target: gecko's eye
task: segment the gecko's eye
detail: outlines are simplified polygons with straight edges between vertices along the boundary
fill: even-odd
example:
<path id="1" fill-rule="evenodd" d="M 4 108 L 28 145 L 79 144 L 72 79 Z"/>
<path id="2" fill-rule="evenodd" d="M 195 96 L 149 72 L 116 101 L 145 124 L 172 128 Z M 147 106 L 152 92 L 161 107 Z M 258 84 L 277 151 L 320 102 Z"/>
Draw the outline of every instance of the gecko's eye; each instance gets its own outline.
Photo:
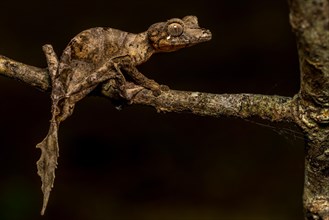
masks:
<path id="1" fill-rule="evenodd" d="M 177 23 L 172 23 L 168 25 L 168 34 L 171 36 L 175 37 L 180 36 L 183 32 L 183 26 L 181 24 Z"/>

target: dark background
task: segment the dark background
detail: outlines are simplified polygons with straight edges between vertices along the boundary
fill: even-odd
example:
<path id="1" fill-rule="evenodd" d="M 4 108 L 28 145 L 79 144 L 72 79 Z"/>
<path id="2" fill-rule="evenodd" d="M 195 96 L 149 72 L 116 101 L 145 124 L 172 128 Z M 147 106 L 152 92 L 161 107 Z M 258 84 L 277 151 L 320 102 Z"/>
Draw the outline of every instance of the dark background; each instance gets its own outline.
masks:
<path id="1" fill-rule="evenodd" d="M 186 114 L 159 114 L 152 108 L 134 105 L 118 112 L 109 101 L 103 98 L 89 97 L 79 102 L 72 117 L 63 123 L 60 132 L 60 155 L 55 184 L 45 217 L 38 216 L 42 203 L 41 184 L 35 164 L 41 154 L 35 147 L 45 136 L 48 130 L 50 115 L 50 101 L 48 93 L 43 93 L 23 83 L 0 76 L 0 219 L 9 220 L 67 220 L 122 220 L 154 220 L 265 219 L 293 220 L 302 218 L 303 152 L 303 139 L 298 131 L 290 125 L 279 124 L 279 129 L 269 128 L 274 125 L 267 123 L 263 126 L 236 119 L 202 117 Z M 197 15 L 201 26 L 210 29 L 214 35 L 212 41 L 173 53 L 157 54 L 138 69 L 147 76 L 174 89 L 219 93 L 255 93 L 291 96 L 297 92 L 299 87 L 298 61 L 294 36 L 289 25 L 288 6 L 285 0 L 157 1 L 127 1 L 96 0 L 90 1 L 46 0 L 10 1 L 1 1 L 0 26 L 0 54 L 33 66 L 46 67 L 46 61 L 41 49 L 43 44 L 51 43 L 59 55 L 71 38 L 84 29 L 99 26 L 108 26 L 136 33 L 144 31 L 153 23 L 187 15 Z"/>

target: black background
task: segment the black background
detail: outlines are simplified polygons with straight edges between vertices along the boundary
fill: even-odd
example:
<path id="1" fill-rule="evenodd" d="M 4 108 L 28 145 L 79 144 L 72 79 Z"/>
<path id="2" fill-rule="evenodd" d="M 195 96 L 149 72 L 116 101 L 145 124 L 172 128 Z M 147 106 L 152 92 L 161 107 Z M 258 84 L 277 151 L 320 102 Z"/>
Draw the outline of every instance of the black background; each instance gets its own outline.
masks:
<path id="1" fill-rule="evenodd" d="M 42 201 L 41 184 L 35 164 L 41 154 L 35 147 L 45 136 L 48 130 L 50 115 L 50 104 L 49 93 L 43 93 L 23 83 L 0 76 L 0 219 L 17 220 L 43 219 L 48 220 L 79 220 L 130 219 L 134 220 L 173 219 L 195 220 L 230 219 L 302 219 L 303 151 L 303 140 L 297 130 L 289 125 L 280 124 L 277 130 L 236 119 L 202 117 L 186 114 L 158 114 L 152 107 L 132 106 L 119 111 L 105 98 L 89 97 L 79 102 L 72 117 L 63 123 L 60 132 L 60 155 L 55 184 L 45 217 L 39 216 Z M 46 63 L 41 48 L 43 44 L 51 43 L 59 55 L 71 38 L 84 29 L 99 26 L 106 26 L 136 33 L 144 31 L 153 23 L 187 15 L 198 15 L 200 25 L 211 30 L 213 34 L 212 41 L 173 53 L 157 54 L 138 69 L 147 76 L 174 89 L 219 93 L 255 93 L 293 96 L 299 89 L 298 61 L 294 36 L 289 25 L 288 6 L 286 0 L 157 1 L 119 1 L 103 0 L 83 1 L 45 0 L 11 1 L 1 1 L 0 26 L 0 54 L 30 65 L 45 67 Z"/>

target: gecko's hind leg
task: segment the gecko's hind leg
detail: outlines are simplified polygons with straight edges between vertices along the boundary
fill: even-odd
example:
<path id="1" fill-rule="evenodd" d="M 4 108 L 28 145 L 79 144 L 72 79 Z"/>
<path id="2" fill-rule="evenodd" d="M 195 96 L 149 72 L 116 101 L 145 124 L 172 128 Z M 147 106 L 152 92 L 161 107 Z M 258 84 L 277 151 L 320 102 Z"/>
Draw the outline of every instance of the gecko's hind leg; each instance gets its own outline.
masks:
<path id="1" fill-rule="evenodd" d="M 81 98 L 82 98 L 95 88 L 98 84 L 111 80 L 115 80 L 115 85 L 119 91 L 120 95 L 124 98 L 126 98 L 127 97 L 125 87 L 126 81 L 120 69 L 116 64 L 111 61 L 109 61 L 93 73 L 91 74 L 87 77 L 81 82 L 75 85 L 68 89 L 68 93 L 66 95 L 67 98 L 72 97 L 70 96 L 79 96 L 79 93 L 83 94 Z M 81 99 L 78 97 L 74 99 L 77 101 Z"/>
<path id="2" fill-rule="evenodd" d="M 49 44 L 47 44 L 42 47 L 47 60 L 48 69 L 52 84 L 53 84 L 58 73 L 58 68 L 59 64 L 57 56 L 53 49 L 53 47 Z"/>

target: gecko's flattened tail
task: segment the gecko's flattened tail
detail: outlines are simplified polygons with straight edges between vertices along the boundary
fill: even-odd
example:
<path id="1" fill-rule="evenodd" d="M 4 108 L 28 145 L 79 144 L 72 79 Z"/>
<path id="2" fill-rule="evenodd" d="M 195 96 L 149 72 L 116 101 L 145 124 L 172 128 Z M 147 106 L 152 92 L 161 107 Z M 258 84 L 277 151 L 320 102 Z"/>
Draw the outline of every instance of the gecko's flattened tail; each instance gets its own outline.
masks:
<path id="1" fill-rule="evenodd" d="M 47 135 L 43 141 L 36 146 L 36 147 L 41 149 L 41 156 L 37 163 L 38 174 L 41 178 L 42 182 L 42 186 L 41 188 L 44 196 L 43 201 L 43 206 L 41 211 L 41 215 L 44 215 L 48 202 L 51 190 L 53 186 L 55 178 L 55 170 L 57 166 L 57 160 L 59 155 L 58 140 L 57 136 L 58 130 L 56 123 L 51 123 L 48 135 Z"/>

